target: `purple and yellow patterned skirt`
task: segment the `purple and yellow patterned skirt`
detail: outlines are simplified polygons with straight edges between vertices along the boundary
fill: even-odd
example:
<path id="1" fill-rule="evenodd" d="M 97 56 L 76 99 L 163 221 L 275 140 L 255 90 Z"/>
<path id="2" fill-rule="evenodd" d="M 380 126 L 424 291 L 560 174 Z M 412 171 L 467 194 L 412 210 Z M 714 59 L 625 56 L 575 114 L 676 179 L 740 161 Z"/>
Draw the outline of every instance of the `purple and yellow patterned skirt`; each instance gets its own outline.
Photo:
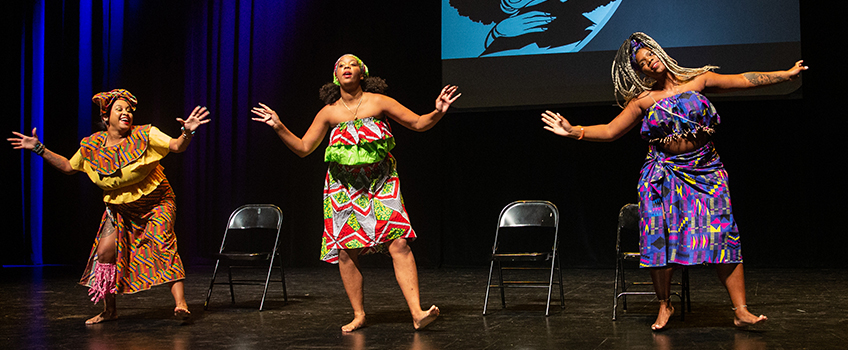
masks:
<path id="1" fill-rule="evenodd" d="M 153 192 L 133 202 L 117 205 L 107 204 L 114 218 L 113 224 L 117 233 L 116 284 L 117 293 L 133 293 L 145 290 L 154 286 L 184 279 L 185 275 L 183 264 L 177 251 L 177 244 L 174 229 L 174 221 L 176 209 L 174 194 L 166 178 Z M 107 211 L 103 214 L 99 230 L 91 251 L 87 266 L 79 284 L 91 287 L 95 282 L 95 274 L 97 262 L 97 247 L 100 241 L 100 235 L 107 220 L 111 220 Z"/>
<path id="2" fill-rule="evenodd" d="M 693 265 L 704 263 L 742 263 L 742 257 L 738 229 L 733 214 L 730 198 L 727 173 L 711 141 L 695 151 L 677 155 L 666 154 L 652 144 L 642 169 L 638 188 L 640 199 L 640 237 L 641 267 L 658 267 L 670 264 Z"/>

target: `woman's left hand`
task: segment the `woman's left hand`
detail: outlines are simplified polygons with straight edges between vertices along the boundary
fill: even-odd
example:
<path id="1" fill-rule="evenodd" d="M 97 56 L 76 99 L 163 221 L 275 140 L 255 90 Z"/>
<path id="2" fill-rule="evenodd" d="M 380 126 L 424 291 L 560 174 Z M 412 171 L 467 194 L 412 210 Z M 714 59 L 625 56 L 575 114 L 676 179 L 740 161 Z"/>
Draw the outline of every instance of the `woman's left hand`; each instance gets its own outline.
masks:
<path id="1" fill-rule="evenodd" d="M 206 107 L 197 106 L 190 114 L 187 119 L 177 118 L 175 119 L 183 126 L 185 134 L 193 134 L 196 129 L 201 125 L 208 123 L 212 119 L 205 119 L 210 113 Z"/>
<path id="2" fill-rule="evenodd" d="M 458 87 L 456 86 L 447 85 L 442 89 L 440 94 L 437 98 L 435 103 L 436 107 L 436 110 L 442 113 L 445 113 L 454 101 L 461 96 L 462 93 L 456 94 Z"/>
<path id="3" fill-rule="evenodd" d="M 803 60 L 800 60 L 796 62 L 794 66 L 787 71 L 789 74 L 789 79 L 791 80 L 796 78 L 800 76 L 801 72 L 808 69 L 809 67 L 803 65 Z"/>

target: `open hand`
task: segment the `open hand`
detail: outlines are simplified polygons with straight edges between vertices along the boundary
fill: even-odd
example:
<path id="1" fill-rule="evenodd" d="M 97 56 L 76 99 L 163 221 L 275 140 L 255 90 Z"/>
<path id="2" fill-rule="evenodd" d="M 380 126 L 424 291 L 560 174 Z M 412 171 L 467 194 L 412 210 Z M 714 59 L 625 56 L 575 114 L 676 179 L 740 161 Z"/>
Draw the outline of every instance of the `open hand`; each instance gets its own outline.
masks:
<path id="1" fill-rule="evenodd" d="M 551 111 L 547 110 L 542 114 L 542 121 L 548 126 L 544 126 L 544 129 L 548 130 L 558 135 L 563 136 L 570 136 L 575 135 L 575 128 L 563 117 L 559 113 L 555 113 Z"/>
<path id="2" fill-rule="evenodd" d="M 32 128 L 32 136 L 27 136 L 21 133 L 15 132 L 11 132 L 17 137 L 11 137 L 6 139 L 12 144 L 13 149 L 20 149 L 33 150 L 35 146 L 39 143 L 39 141 L 36 128 Z"/>
<path id="3" fill-rule="evenodd" d="M 187 119 L 177 118 L 176 119 L 182 126 L 187 134 L 193 134 L 196 129 L 201 125 L 208 123 L 212 119 L 205 119 L 210 113 L 206 107 L 196 106 Z"/>
<path id="4" fill-rule="evenodd" d="M 461 96 L 462 93 L 456 94 L 458 87 L 456 86 L 447 85 L 442 89 L 440 94 L 437 98 L 435 104 L 436 108 L 439 112 L 444 113 L 448 110 L 450 106 L 455 100 Z"/>
<path id="5" fill-rule="evenodd" d="M 258 103 L 261 107 L 255 107 L 250 111 L 259 117 L 252 118 L 252 120 L 264 123 L 272 127 L 275 127 L 282 124 L 276 112 L 266 105 L 262 103 Z"/>

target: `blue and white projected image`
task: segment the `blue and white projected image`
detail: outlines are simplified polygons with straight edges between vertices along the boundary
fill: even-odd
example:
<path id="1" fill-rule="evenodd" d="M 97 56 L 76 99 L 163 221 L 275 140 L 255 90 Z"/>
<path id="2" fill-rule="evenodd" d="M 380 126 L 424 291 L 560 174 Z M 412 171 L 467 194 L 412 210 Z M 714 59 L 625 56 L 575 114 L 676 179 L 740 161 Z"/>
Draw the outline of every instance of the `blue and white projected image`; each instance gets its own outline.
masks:
<path id="1" fill-rule="evenodd" d="M 572 0 L 568 1 L 560 0 L 443 0 L 442 9 L 442 24 L 444 28 L 442 38 L 442 59 L 513 55 L 578 52 L 601 30 L 618 7 L 622 0 L 590 0 L 586 1 Z"/>
<path id="2" fill-rule="evenodd" d="M 785 69 L 801 57 L 799 0 L 721 0 L 699 1 L 659 0 L 442 0 L 441 48 L 443 83 L 463 87 L 464 97 L 455 104 L 455 108 L 479 108 L 529 106 L 547 106 L 554 104 L 610 103 L 614 100 L 610 68 L 616 50 L 634 32 L 644 32 L 654 38 L 681 66 L 694 67 L 713 65 L 721 67 L 718 73 L 735 73 Z M 801 82 L 725 95 L 770 96 L 785 96 L 797 90 Z"/>

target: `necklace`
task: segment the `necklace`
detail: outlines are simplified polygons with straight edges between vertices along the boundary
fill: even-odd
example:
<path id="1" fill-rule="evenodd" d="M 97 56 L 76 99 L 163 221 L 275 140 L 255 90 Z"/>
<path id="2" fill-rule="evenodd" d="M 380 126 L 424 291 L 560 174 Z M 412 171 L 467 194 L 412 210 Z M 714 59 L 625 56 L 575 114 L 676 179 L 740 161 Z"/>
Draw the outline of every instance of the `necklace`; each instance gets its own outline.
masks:
<path id="1" fill-rule="evenodd" d="M 364 94 L 364 93 L 360 95 L 360 97 L 359 102 L 354 110 L 351 110 L 344 101 L 343 97 L 342 99 L 341 97 L 341 101 L 345 107 L 349 112 L 353 114 L 355 120 L 356 119 L 357 119 L 358 108 L 360 107 Z"/>

